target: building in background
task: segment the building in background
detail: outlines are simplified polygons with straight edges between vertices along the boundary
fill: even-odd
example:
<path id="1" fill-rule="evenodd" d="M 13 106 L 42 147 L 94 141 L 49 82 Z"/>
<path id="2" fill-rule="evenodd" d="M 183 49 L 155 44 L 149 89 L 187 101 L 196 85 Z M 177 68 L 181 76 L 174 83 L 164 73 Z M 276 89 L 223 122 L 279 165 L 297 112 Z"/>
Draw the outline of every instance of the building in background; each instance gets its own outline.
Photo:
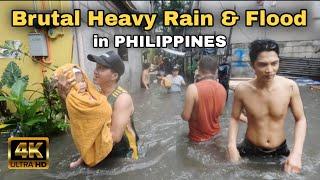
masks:
<path id="1" fill-rule="evenodd" d="M 75 59 L 78 64 L 88 73 L 89 77 L 93 78 L 93 72 L 95 67 L 95 63 L 90 62 L 86 59 L 87 54 L 102 54 L 109 50 L 114 50 L 116 53 L 117 51 L 124 61 L 125 67 L 125 73 L 121 78 L 119 83 L 125 88 L 132 92 L 140 89 L 140 76 L 142 69 L 143 53 L 143 49 L 139 48 L 126 48 L 124 45 L 119 48 L 115 48 L 113 42 L 112 42 L 114 35 L 144 35 L 145 33 L 141 28 L 137 27 L 88 27 L 83 25 L 80 27 L 75 29 L 74 47 L 75 53 Z M 87 10 L 105 10 L 105 13 L 127 13 L 148 12 L 148 9 L 144 9 L 144 7 L 149 5 L 148 2 L 140 4 L 134 3 L 140 6 L 139 10 L 134 4 L 129 1 L 72 1 L 72 9 L 81 9 L 82 17 L 83 24 L 87 24 L 86 19 Z M 97 34 L 101 37 L 107 37 L 109 40 L 109 48 L 93 48 L 92 42 L 93 34 Z"/>
<path id="2" fill-rule="evenodd" d="M 28 1 L 18 2 L 2 1 L 0 4 L 1 8 L 0 15 L 2 22 L 0 30 L 0 45 L 9 44 L 20 48 L 24 52 L 35 56 L 34 61 L 29 57 L 21 54 L 0 56 L 0 72 L 1 76 L 9 61 L 15 61 L 21 69 L 23 75 L 29 75 L 29 89 L 37 90 L 38 86 L 30 87 L 35 83 L 41 83 L 44 77 L 52 75 L 52 70 L 56 67 L 68 63 L 75 63 L 80 65 L 88 74 L 91 79 L 96 64 L 89 62 L 86 58 L 87 54 L 101 54 L 109 50 L 115 50 L 124 60 L 126 70 L 119 83 L 131 92 L 139 89 L 140 81 L 140 75 L 142 67 L 141 63 L 142 59 L 142 50 L 138 48 L 127 48 L 123 46 L 115 49 L 112 41 L 110 41 L 109 48 L 93 48 L 92 42 L 94 33 L 100 36 L 107 37 L 112 40 L 114 35 L 128 35 L 133 34 L 140 35 L 145 33 L 140 28 L 106 27 L 88 27 L 86 21 L 86 12 L 88 9 L 95 10 L 104 10 L 105 12 L 122 13 L 137 13 L 138 10 L 134 4 L 129 1 Z M 55 28 L 25 27 L 11 27 L 11 9 L 25 10 L 31 12 L 46 12 L 54 10 L 61 12 L 73 12 L 73 9 L 81 9 L 81 27 L 63 28 L 59 27 Z M 143 6 L 148 12 L 148 3 L 142 5 L 138 3 L 143 10 Z M 22 60 L 17 60 L 20 56 Z M 38 61 L 41 63 L 36 63 Z"/>
<path id="3" fill-rule="evenodd" d="M 29 53 L 32 48 L 31 46 L 35 46 L 35 50 L 39 50 L 39 52 L 33 52 L 35 53 L 39 53 L 34 63 L 30 57 L 24 55 L 16 56 L 22 60 L 15 59 L 14 57 L 2 56 L 0 58 L 0 76 L 1 76 L 8 63 L 12 61 L 16 62 L 22 71 L 21 74 L 29 76 L 29 85 L 28 89 L 38 90 L 40 85 L 41 84 L 33 85 L 36 83 L 40 83 L 43 81 L 43 77 L 47 75 L 51 75 L 52 71 L 45 66 L 52 67 L 63 65 L 63 64 L 72 62 L 73 42 L 73 30 L 70 28 L 55 28 L 47 29 L 35 27 L 12 27 L 11 24 L 12 17 L 11 16 L 11 10 L 15 9 L 31 11 L 40 11 L 38 12 L 55 9 L 62 11 L 67 11 L 71 9 L 71 3 L 66 1 L 19 1 L 21 2 L 13 1 L 1 1 L 0 4 L 1 9 L 0 14 L 1 23 L 0 34 L 0 44 L 3 45 L 13 42 L 14 46 L 21 45 L 20 49 L 25 53 Z M 42 63 L 35 63 L 38 61 Z"/>

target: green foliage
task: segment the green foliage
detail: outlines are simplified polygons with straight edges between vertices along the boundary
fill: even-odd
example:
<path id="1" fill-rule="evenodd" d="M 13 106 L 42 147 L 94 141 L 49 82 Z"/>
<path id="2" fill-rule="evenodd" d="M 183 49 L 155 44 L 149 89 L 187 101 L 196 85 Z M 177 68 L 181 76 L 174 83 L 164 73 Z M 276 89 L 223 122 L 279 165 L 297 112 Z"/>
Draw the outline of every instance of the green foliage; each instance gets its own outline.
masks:
<path id="1" fill-rule="evenodd" d="M 53 132 L 66 131 L 68 127 L 68 125 L 65 121 L 65 116 L 67 113 L 66 108 L 61 100 L 55 87 L 55 84 L 53 79 L 49 79 L 46 76 L 41 84 L 43 88 L 43 94 L 45 101 L 45 106 L 47 107 L 45 110 L 46 116 L 48 121 L 47 122 L 47 128 L 49 135 Z"/>
<path id="2" fill-rule="evenodd" d="M 2 116 L 7 117 L 5 116 L 10 116 L 11 114 L 12 113 L 8 110 L 7 105 L 8 104 L 4 101 L 0 101 L 0 117 Z M 0 96 L 4 96 L 6 93 L 4 92 L 0 92 Z"/>
<path id="3" fill-rule="evenodd" d="M 12 86 L 17 80 L 22 79 L 27 82 L 29 78 L 27 77 L 29 76 L 21 76 L 21 71 L 17 64 L 15 62 L 11 61 L 7 66 L 5 70 L 2 75 L 0 83 L 0 89 L 5 86 L 6 86 L 9 88 L 13 87 Z M 5 101 L 1 101 L 0 104 L 0 111 L 1 115 L 7 117 L 11 116 L 11 112 L 7 109 L 7 104 Z M 0 96 L 4 96 L 6 93 L 1 90 L 0 91 Z"/>
<path id="4" fill-rule="evenodd" d="M 17 43 L 17 41 L 11 40 L 6 40 L 4 44 L 0 44 L 0 55 L 6 57 L 8 57 L 20 60 L 23 56 L 26 56 L 30 58 L 33 62 L 38 63 L 47 68 L 53 71 L 57 68 L 52 68 L 48 65 L 44 63 L 43 62 L 38 60 L 32 56 L 26 51 L 21 50 L 22 44 Z M 0 89 L 2 86 L 0 81 L 0 83 Z"/>
<path id="5" fill-rule="evenodd" d="M 187 74 L 191 77 L 193 77 L 195 73 L 196 69 L 197 71 L 198 66 L 197 59 L 192 59 L 192 61 L 187 67 Z"/>
<path id="6" fill-rule="evenodd" d="M 12 57 L 16 59 L 20 59 L 20 55 L 22 54 L 21 47 L 22 47 L 22 43 L 18 44 L 17 41 L 11 40 L 6 40 L 4 44 L 2 45 L 0 45 L 0 49 L 1 48 L 4 50 L 0 51 L 0 55 L 4 56 L 5 57 Z"/>
<path id="7" fill-rule="evenodd" d="M 172 26 L 168 27 L 163 26 L 163 17 L 164 19 L 163 12 L 165 10 L 174 10 L 178 12 L 180 14 L 188 12 L 191 9 L 193 1 L 165 1 L 161 0 L 160 2 L 159 0 L 153 2 L 154 6 L 154 12 L 158 14 L 158 18 L 156 20 L 156 24 L 157 28 L 161 29 L 162 33 L 165 35 L 177 35 L 182 33 L 183 29 L 183 27 L 176 27 Z"/>
<path id="8" fill-rule="evenodd" d="M 50 135 L 65 131 L 68 126 L 64 119 L 66 112 L 65 108 L 61 102 L 57 92 L 54 87 L 53 82 L 47 78 L 41 83 L 43 90 L 43 96 L 32 100 L 26 99 L 24 95 L 28 82 L 28 76 L 21 77 L 21 72 L 18 66 L 14 63 L 10 61 L 2 77 L 2 83 L 10 88 L 10 92 L 8 94 L 2 91 L 0 93 L 0 105 L 6 108 L 6 103 L 8 102 L 12 103 L 15 108 L 15 112 L 5 113 L 1 111 L 1 115 L 6 119 L 1 123 L 0 121 L 0 132 L 10 132 L 14 135 L 23 136 L 31 136 Z"/>
<path id="9" fill-rule="evenodd" d="M 194 73 L 197 68 L 197 63 L 192 63 L 194 64 L 190 64 L 187 69 L 188 73 L 192 74 L 193 73 Z"/>
<path id="10" fill-rule="evenodd" d="M 16 109 L 16 111 L 10 119 L 10 120 L 15 119 L 17 123 L 13 123 L 19 126 L 18 127 L 22 129 L 22 135 L 29 135 L 32 131 L 32 126 L 38 123 L 45 123 L 46 119 L 43 113 L 41 113 L 41 110 L 44 106 L 44 100 L 41 98 L 35 99 L 34 101 L 30 101 L 26 99 L 23 95 L 25 91 L 27 86 L 27 82 L 22 79 L 18 79 L 12 86 L 11 91 L 8 95 L 2 96 L 0 96 L 0 101 L 5 101 L 13 103 Z M 6 125 L 9 122 L 5 122 Z M 8 125 L 12 125 L 14 124 L 10 124 Z"/>
<path id="11" fill-rule="evenodd" d="M 29 77 L 27 76 L 21 76 L 21 71 L 17 64 L 15 62 L 11 61 L 12 62 L 9 62 L 5 70 L 2 75 L 0 88 L 6 85 L 7 87 L 11 88 L 14 83 L 19 79 L 25 79 L 23 80 L 28 81 Z"/>

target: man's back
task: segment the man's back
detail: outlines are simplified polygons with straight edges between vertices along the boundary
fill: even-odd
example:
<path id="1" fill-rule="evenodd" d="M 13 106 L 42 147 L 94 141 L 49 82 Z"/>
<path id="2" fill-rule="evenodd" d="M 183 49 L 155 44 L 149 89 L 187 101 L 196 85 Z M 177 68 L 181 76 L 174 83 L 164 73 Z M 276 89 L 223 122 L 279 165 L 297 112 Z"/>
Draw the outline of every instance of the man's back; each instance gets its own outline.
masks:
<path id="1" fill-rule="evenodd" d="M 239 90 L 240 98 L 247 113 L 248 121 L 248 127 L 247 131 L 246 136 L 251 142 L 258 146 L 269 148 L 273 148 L 279 146 L 285 139 L 284 123 L 287 113 L 293 89 L 293 82 L 292 81 L 280 76 L 275 76 L 273 87 L 268 90 L 264 89 L 259 89 L 256 85 L 254 80 L 241 84 L 238 90 Z"/>
<path id="2" fill-rule="evenodd" d="M 197 91 L 197 95 L 195 101 L 195 103 L 191 117 L 189 121 L 189 130 L 190 128 L 189 138 L 196 142 L 209 140 L 212 136 L 216 134 L 220 131 L 219 116 L 221 115 L 225 105 L 226 97 L 226 92 L 223 86 L 217 82 L 213 80 L 207 79 L 209 80 L 203 80 L 195 84 Z"/>

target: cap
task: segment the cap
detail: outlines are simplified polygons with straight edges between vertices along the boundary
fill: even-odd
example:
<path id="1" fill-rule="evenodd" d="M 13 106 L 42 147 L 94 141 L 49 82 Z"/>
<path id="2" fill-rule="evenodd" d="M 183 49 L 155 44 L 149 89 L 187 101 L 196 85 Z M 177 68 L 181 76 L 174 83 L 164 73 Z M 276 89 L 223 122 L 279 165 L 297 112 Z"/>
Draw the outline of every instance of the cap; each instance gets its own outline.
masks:
<path id="1" fill-rule="evenodd" d="M 124 73 L 125 67 L 123 62 L 118 54 L 113 51 L 109 51 L 99 56 L 93 55 L 91 54 L 87 55 L 87 59 L 93 62 L 95 62 L 106 67 L 111 69 L 117 72 L 119 75 L 120 76 Z"/>
<path id="2" fill-rule="evenodd" d="M 179 70 L 180 69 L 179 65 L 175 65 L 173 68 L 173 70 Z"/>

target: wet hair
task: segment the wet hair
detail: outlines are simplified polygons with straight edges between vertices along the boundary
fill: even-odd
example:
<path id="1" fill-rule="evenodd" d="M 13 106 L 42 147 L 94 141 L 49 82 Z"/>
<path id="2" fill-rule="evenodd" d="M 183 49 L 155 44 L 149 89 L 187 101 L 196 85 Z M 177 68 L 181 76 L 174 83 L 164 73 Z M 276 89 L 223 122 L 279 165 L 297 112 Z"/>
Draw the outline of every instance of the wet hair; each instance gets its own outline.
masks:
<path id="1" fill-rule="evenodd" d="M 148 69 L 150 67 L 150 63 L 143 63 L 142 68 L 143 66 L 143 70 Z"/>
<path id="2" fill-rule="evenodd" d="M 251 63 L 253 64 L 254 60 L 255 62 L 257 58 L 260 53 L 266 51 L 273 51 L 277 53 L 278 56 L 279 54 L 279 45 L 273 40 L 268 39 L 265 39 L 261 40 L 256 40 L 251 43 L 250 42 L 249 49 L 249 54 Z"/>
<path id="3" fill-rule="evenodd" d="M 204 72 L 202 73 L 206 73 L 215 74 L 216 73 L 218 62 L 218 58 L 216 57 L 204 56 L 200 59 L 199 64 L 199 71 Z"/>

